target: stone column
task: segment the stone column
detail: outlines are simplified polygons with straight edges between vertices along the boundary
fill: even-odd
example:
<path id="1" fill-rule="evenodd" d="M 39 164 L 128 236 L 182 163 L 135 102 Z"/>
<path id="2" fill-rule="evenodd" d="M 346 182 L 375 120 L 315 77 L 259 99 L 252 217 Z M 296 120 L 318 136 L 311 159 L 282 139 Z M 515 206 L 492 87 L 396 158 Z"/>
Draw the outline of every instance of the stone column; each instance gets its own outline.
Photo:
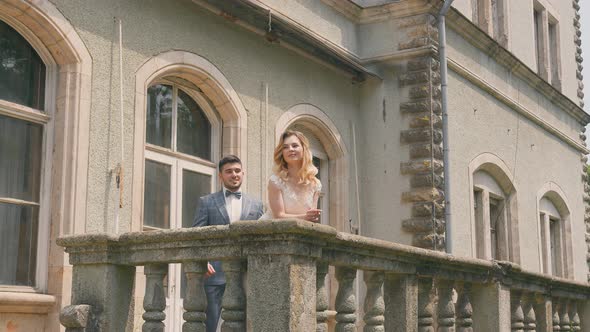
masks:
<path id="1" fill-rule="evenodd" d="M 416 332 L 418 329 L 418 282 L 416 277 L 413 275 L 385 274 L 384 286 L 385 320 L 384 325 L 386 331 L 397 332 Z"/>
<path id="2" fill-rule="evenodd" d="M 183 305 L 186 312 L 182 315 L 185 321 L 182 328 L 183 332 L 205 332 L 205 327 L 206 313 L 205 313 L 207 301 L 204 289 L 204 275 L 207 270 L 207 262 L 185 262 L 183 266 L 186 277 L 186 293 L 183 301 Z"/>
<path id="3" fill-rule="evenodd" d="M 92 264 L 90 265 L 74 265 L 73 269 L 72 284 L 72 295 L 71 302 L 73 305 L 82 304 L 91 305 L 91 311 L 85 332 L 114 331 L 122 331 L 131 330 L 133 326 L 133 307 L 132 303 L 134 286 L 135 267 L 110 264 Z"/>
<path id="4" fill-rule="evenodd" d="M 511 331 L 516 332 L 523 332 L 525 327 L 524 320 L 524 313 L 522 305 L 522 298 L 520 293 L 517 293 L 512 296 L 511 303 Z"/>
<path id="5" fill-rule="evenodd" d="M 144 323 L 142 327 L 142 332 L 164 332 L 165 326 L 163 322 L 166 317 L 164 311 L 166 307 L 166 296 L 163 285 L 163 280 L 168 271 L 168 264 L 153 264 L 144 266 L 144 273 L 146 277 L 146 286 L 143 305 L 145 311 L 143 315 Z"/>
<path id="6" fill-rule="evenodd" d="M 248 300 L 247 313 L 247 322 L 248 330 L 260 332 L 291 331 L 316 331 L 316 260 L 309 256 L 261 254 L 257 253 L 248 255 L 248 267 L 247 296 Z"/>
<path id="7" fill-rule="evenodd" d="M 473 310 L 470 298 L 471 286 L 469 283 L 461 285 L 458 290 L 459 292 L 457 304 L 457 318 L 456 323 L 458 332 L 473 332 Z"/>
<path id="8" fill-rule="evenodd" d="M 356 299 L 354 289 L 354 282 L 356 278 L 356 270 L 351 268 L 343 267 L 336 267 L 336 278 L 338 282 L 338 292 L 336 297 L 335 308 L 337 312 L 336 317 L 336 332 L 351 332 L 356 331 Z"/>
<path id="9" fill-rule="evenodd" d="M 523 303 L 524 325 L 524 331 L 536 331 L 537 324 L 536 321 L 537 321 L 536 314 L 534 306 L 534 294 L 528 294 L 522 297 Z"/>
<path id="10" fill-rule="evenodd" d="M 327 311 L 329 307 L 329 303 L 328 294 L 326 287 L 325 280 L 329 269 L 329 265 L 325 262 L 320 262 L 317 264 L 316 281 L 316 315 L 317 323 L 316 332 L 328 332 L 328 324 L 327 326 L 328 315 Z"/>
<path id="11" fill-rule="evenodd" d="M 472 286 L 473 325 L 473 330 L 479 332 L 487 332 L 510 331 L 511 327 L 510 294 L 510 289 L 500 283 L 491 283 L 491 284 Z"/>
<path id="12" fill-rule="evenodd" d="M 222 264 L 226 279 L 226 287 L 222 302 L 222 306 L 223 310 L 221 316 L 224 321 L 221 328 L 222 332 L 233 332 L 246 331 L 246 297 L 243 284 L 243 277 L 246 271 L 244 262 L 237 260 L 232 260 L 228 261 L 223 261 Z"/>
<path id="13" fill-rule="evenodd" d="M 384 276 L 382 272 L 366 271 L 364 273 L 364 279 L 367 291 L 364 304 L 364 311 L 365 313 L 364 318 L 365 326 L 363 332 L 384 332 L 384 307 L 383 288 Z"/>
<path id="14" fill-rule="evenodd" d="M 434 332 L 434 304 L 433 283 L 433 279 L 422 279 L 419 281 L 418 298 L 418 332 Z"/>
<path id="15" fill-rule="evenodd" d="M 551 298 L 547 296 L 543 295 L 537 295 L 535 298 L 535 303 L 536 303 L 534 308 L 535 312 L 537 329 L 540 331 L 552 331 L 552 305 Z"/>
<path id="16" fill-rule="evenodd" d="M 445 280 L 438 282 L 439 303 L 438 304 L 438 332 L 455 332 L 455 306 L 453 302 L 453 294 L 454 282 Z"/>

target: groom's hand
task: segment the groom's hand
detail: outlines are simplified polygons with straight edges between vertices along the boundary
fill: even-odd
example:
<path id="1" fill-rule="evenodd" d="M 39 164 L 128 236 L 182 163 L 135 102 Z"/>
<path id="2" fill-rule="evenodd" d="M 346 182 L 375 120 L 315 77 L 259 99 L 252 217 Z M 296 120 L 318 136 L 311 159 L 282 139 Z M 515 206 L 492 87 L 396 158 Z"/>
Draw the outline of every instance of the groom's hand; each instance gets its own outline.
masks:
<path id="1" fill-rule="evenodd" d="M 205 275 L 206 279 L 207 278 L 215 274 L 216 272 L 212 265 L 208 262 L 207 265 L 207 269 L 208 269 Z"/>

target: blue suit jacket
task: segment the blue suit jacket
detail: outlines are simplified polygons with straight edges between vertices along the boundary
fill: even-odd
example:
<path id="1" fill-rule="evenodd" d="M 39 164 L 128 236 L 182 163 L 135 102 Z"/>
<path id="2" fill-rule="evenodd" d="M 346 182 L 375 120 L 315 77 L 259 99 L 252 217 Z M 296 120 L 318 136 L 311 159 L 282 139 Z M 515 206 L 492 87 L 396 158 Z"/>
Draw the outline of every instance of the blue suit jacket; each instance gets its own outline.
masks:
<path id="1" fill-rule="evenodd" d="M 225 204 L 225 199 L 223 190 L 200 198 L 195 215 L 193 223 L 193 227 L 198 227 L 214 225 L 226 225 L 230 224 L 229 218 Z M 259 200 L 252 198 L 245 194 L 242 194 L 242 208 L 240 220 L 257 220 L 263 215 L 263 205 Z M 225 277 L 221 266 L 221 262 L 212 260 L 211 264 L 217 273 L 210 277 L 205 282 L 206 285 L 218 285 L 225 284 Z"/>

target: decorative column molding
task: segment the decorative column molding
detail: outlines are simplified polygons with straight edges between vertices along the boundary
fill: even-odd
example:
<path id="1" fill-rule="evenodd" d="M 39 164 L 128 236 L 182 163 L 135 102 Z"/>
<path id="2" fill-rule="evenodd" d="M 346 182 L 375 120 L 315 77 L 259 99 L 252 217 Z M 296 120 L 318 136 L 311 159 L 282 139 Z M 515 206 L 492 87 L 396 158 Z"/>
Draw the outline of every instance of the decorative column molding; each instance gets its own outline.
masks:
<path id="1" fill-rule="evenodd" d="M 537 324 L 536 321 L 536 315 L 534 307 L 534 294 L 528 294 L 523 297 L 523 301 L 524 327 L 524 331 L 536 331 Z"/>
<path id="2" fill-rule="evenodd" d="M 511 331 L 516 332 L 523 332 L 525 327 L 524 320 L 524 313 L 522 305 L 522 297 L 520 293 L 516 292 L 516 293 L 512 295 L 511 304 Z"/>
<path id="3" fill-rule="evenodd" d="M 385 307 L 383 291 L 384 276 L 383 272 L 364 271 L 364 280 L 367 291 L 364 304 L 364 311 L 365 313 L 364 318 L 365 326 L 363 330 L 365 332 L 384 332 L 384 319 Z"/>
<path id="4" fill-rule="evenodd" d="M 439 63 L 434 54 L 422 52 L 420 56 L 409 59 L 406 63 L 400 65 L 402 69 L 399 77 L 400 93 L 403 97 L 399 107 L 402 115 L 409 118 L 408 128 L 401 131 L 401 143 L 409 146 L 409 159 L 401 164 L 401 174 L 409 176 L 410 190 L 402 194 L 402 202 L 411 209 L 411 218 L 402 221 L 403 230 L 413 234 L 413 245 L 429 249 L 444 250 L 444 233 L 443 206 L 444 196 L 443 191 L 442 132 L 441 103 Z M 430 14 L 422 14 L 403 18 L 397 21 L 399 33 L 403 41 L 398 44 L 398 50 L 408 50 L 413 48 L 436 47 L 438 35 L 434 17 Z"/>
<path id="5" fill-rule="evenodd" d="M 437 332 L 455 332 L 455 305 L 453 301 L 453 297 L 454 281 L 445 281 L 438 281 L 437 287 L 439 296 L 438 309 L 438 327 Z"/>

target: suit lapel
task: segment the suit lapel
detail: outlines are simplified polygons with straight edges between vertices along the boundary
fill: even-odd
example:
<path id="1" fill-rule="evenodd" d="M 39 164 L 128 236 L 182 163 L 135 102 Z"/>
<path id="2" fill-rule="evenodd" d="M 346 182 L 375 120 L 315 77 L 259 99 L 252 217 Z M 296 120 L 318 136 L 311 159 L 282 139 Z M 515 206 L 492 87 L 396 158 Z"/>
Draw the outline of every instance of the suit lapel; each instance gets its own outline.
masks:
<path id="1" fill-rule="evenodd" d="M 242 209 L 240 217 L 240 220 L 245 220 L 249 213 L 251 208 L 251 200 L 245 195 L 243 195 L 242 198 Z"/>
<path id="2" fill-rule="evenodd" d="M 215 203 L 221 215 L 222 215 L 224 224 L 229 224 L 230 222 L 225 203 L 225 199 L 224 195 L 223 190 L 219 192 L 218 193 L 215 198 Z"/>

